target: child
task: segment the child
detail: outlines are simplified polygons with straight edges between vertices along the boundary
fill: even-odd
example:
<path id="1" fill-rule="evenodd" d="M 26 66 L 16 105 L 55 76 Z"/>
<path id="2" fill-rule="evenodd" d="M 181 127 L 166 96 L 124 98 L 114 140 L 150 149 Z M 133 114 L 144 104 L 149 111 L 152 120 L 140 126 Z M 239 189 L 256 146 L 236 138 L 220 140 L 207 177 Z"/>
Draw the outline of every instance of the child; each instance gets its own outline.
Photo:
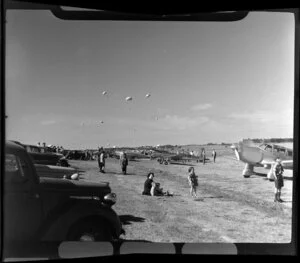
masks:
<path id="1" fill-rule="evenodd" d="M 284 201 L 280 198 L 281 194 L 281 188 L 284 186 L 283 175 L 284 170 L 282 165 L 281 162 L 280 158 L 277 158 L 276 161 L 275 165 L 273 169 L 274 169 L 274 173 L 275 181 L 274 179 L 275 185 L 275 195 L 274 202 L 282 202 Z"/>
<path id="2" fill-rule="evenodd" d="M 151 196 L 173 196 L 173 193 L 171 193 L 168 191 L 164 192 L 162 187 L 160 187 L 160 183 L 153 182 L 150 192 Z"/>
<path id="3" fill-rule="evenodd" d="M 198 182 L 197 177 L 194 172 L 194 168 L 193 167 L 189 167 L 188 171 L 189 175 L 188 173 L 188 178 L 189 184 L 191 188 L 190 189 L 190 193 L 192 197 L 197 197 L 196 191 L 197 185 L 198 187 Z"/>

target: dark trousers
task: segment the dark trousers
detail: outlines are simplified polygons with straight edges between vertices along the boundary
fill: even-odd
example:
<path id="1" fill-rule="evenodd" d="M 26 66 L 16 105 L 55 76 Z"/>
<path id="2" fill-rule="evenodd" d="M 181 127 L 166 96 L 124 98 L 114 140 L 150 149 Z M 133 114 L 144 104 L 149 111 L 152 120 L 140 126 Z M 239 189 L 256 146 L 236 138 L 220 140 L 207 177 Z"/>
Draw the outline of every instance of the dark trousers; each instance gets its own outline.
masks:
<path id="1" fill-rule="evenodd" d="M 104 170 L 104 163 L 98 161 L 98 164 L 100 172 L 103 172 Z"/>
<path id="2" fill-rule="evenodd" d="M 127 171 L 127 166 L 122 166 L 122 170 L 123 174 L 126 174 L 127 173 L 126 169 Z"/>

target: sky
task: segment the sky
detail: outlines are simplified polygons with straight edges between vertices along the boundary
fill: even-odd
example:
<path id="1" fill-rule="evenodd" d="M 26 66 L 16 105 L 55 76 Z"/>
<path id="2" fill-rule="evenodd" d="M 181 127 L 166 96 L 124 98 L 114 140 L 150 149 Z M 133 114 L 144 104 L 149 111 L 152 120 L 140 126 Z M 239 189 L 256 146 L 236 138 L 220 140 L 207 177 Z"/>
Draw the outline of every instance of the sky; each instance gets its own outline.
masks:
<path id="1" fill-rule="evenodd" d="M 294 14 L 257 12 L 251 13 L 243 20 L 236 22 L 201 22 L 107 21 L 64 21 L 53 16 L 51 12 L 42 10 L 8 10 L 7 14 L 6 35 L 6 131 L 6 139 L 31 144 L 42 142 L 67 148 L 96 148 L 100 146 L 131 146 L 171 144 L 175 145 L 215 143 L 227 142 L 232 143 L 244 138 L 293 138 L 294 88 Z M 129 96 L 133 97 L 131 101 L 124 100 Z M 152 95 L 146 98 L 146 94 Z"/>

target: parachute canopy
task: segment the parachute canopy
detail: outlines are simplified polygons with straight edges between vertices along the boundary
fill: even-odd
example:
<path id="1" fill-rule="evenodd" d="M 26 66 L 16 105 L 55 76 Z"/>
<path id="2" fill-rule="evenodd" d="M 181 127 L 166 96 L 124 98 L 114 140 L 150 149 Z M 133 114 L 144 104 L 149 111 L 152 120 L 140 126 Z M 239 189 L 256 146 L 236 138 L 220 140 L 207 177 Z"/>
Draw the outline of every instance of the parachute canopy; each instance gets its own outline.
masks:
<path id="1" fill-rule="evenodd" d="M 105 121 L 100 121 L 101 124 L 105 123 L 103 122 Z"/>
<path id="2" fill-rule="evenodd" d="M 148 93 L 149 94 L 146 94 L 145 98 L 148 98 L 152 95 Z"/>
<path id="3" fill-rule="evenodd" d="M 126 97 L 126 99 L 124 100 L 128 101 L 132 101 L 132 97 Z"/>
<path id="4" fill-rule="evenodd" d="M 103 91 L 102 94 L 105 95 L 107 94 L 107 91 Z"/>

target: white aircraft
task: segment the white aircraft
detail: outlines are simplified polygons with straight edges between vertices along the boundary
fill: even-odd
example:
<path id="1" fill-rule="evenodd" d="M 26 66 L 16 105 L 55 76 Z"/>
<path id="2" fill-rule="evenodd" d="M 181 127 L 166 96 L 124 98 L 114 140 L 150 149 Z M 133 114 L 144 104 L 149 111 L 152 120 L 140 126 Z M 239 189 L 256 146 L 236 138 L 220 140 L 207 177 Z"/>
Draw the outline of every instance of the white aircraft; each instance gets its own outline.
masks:
<path id="1" fill-rule="evenodd" d="M 254 174 L 254 167 L 263 167 L 267 169 L 270 169 L 268 173 L 267 177 L 270 181 L 274 180 L 273 167 L 277 158 L 280 158 L 284 169 L 293 169 L 293 150 L 276 144 L 264 143 L 258 146 L 253 146 L 240 142 L 236 145 L 232 145 L 231 148 L 233 149 L 238 160 L 246 163 L 245 167 L 243 171 L 243 177 L 247 178 Z"/>

